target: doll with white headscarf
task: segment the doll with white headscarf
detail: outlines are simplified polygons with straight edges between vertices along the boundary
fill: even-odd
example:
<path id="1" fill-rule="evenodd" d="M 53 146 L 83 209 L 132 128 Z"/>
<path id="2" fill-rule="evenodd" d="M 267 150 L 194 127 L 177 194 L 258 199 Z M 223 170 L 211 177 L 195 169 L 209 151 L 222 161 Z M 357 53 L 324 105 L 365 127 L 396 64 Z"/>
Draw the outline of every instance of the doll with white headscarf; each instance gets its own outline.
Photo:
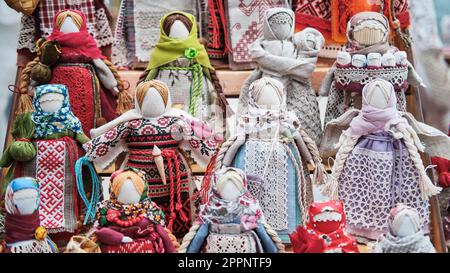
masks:
<path id="1" fill-rule="evenodd" d="M 246 80 L 241 90 L 237 116 L 244 114 L 248 107 L 249 100 L 250 86 L 254 81 L 263 77 L 270 77 L 278 80 L 282 82 L 286 89 L 286 105 L 287 109 L 294 112 L 308 134 L 314 140 L 319 143 L 322 131 L 320 119 L 318 103 L 316 94 L 311 85 L 310 77 L 316 66 L 317 58 L 320 50 L 324 42 L 323 36 L 316 29 L 308 28 L 298 33 L 294 34 L 295 24 L 294 12 L 290 9 L 282 8 L 273 8 L 267 10 L 265 14 L 265 19 L 263 23 L 263 38 L 256 41 L 248 48 L 253 60 L 258 66 Z"/>
<path id="2" fill-rule="evenodd" d="M 328 72 L 319 91 L 319 96 L 328 96 L 328 100 L 325 117 L 325 124 L 335 118 L 337 118 L 350 108 L 361 109 L 361 93 L 364 86 L 372 80 L 377 78 L 381 78 L 390 82 L 394 87 L 397 98 L 397 108 L 401 111 L 406 111 L 406 103 L 405 92 L 409 84 L 416 86 L 423 85 L 423 81 L 409 62 L 406 53 L 389 44 L 389 38 L 390 30 L 388 18 L 382 14 L 375 12 L 360 12 L 353 16 L 348 23 L 347 30 L 347 44 L 343 51 L 339 52 L 336 59 L 336 62 Z M 327 146 L 327 141 L 322 143 Z"/>
<path id="3" fill-rule="evenodd" d="M 47 232 L 45 228 L 41 226 L 40 221 L 39 207 L 40 203 L 40 197 L 39 186 L 35 178 L 28 177 L 21 177 L 13 180 L 9 183 L 6 189 L 5 198 L 6 217 L 5 218 L 5 231 L 6 253 L 57 253 L 58 249 L 53 241 L 47 236 Z"/>
<path id="4" fill-rule="evenodd" d="M 133 168 L 144 172 L 144 178 L 149 187 L 149 196 L 163 209 L 168 229 L 177 235 L 186 233 L 190 226 L 191 212 L 194 208 L 189 196 L 193 193 L 194 182 L 190 171 L 191 162 L 187 155 L 201 166 L 206 166 L 221 142 L 221 138 L 212 132 L 211 128 L 201 121 L 181 110 L 172 108 L 169 89 L 162 81 L 154 80 L 141 82 L 137 87 L 135 97 L 135 109 L 127 112 L 110 122 L 96 129 L 91 130 L 92 140 L 84 145 L 87 159 L 104 169 L 117 160 L 120 154 L 126 153 L 126 158 L 122 165 L 123 168 Z"/>
<path id="5" fill-rule="evenodd" d="M 278 252 L 277 246 L 266 229 L 264 217 L 258 202 L 250 193 L 247 187 L 247 177 L 242 170 L 234 168 L 223 168 L 214 174 L 209 195 L 205 203 L 201 205 L 197 223 L 185 237 L 179 252 L 196 253 L 274 253 Z"/>
<path id="6" fill-rule="evenodd" d="M 421 229 L 421 220 L 418 211 L 410 207 L 403 204 L 397 204 L 390 212 L 388 220 L 389 231 L 381 236 L 378 240 L 374 248 L 374 253 L 435 253 L 436 251 L 429 238 Z"/>
<path id="7" fill-rule="evenodd" d="M 223 162 L 224 166 L 233 166 L 241 169 L 249 175 L 259 176 L 263 181 L 261 185 L 250 185 L 253 195 L 258 198 L 269 225 L 278 232 L 282 240 L 288 242 L 288 232 L 292 232 L 298 224 L 306 220 L 308 206 L 312 199 L 312 185 L 306 163 L 310 163 L 315 169 L 315 178 L 319 184 L 325 180 L 325 171 L 315 143 L 305 131 L 294 113 L 286 110 L 286 96 L 282 83 L 272 78 L 264 77 L 252 83 L 249 89 L 249 100 L 248 111 L 240 117 L 235 137 L 228 140 L 233 142 L 224 156 Z"/>
<path id="8" fill-rule="evenodd" d="M 339 199 L 344 202 L 347 216 L 348 230 L 353 235 L 371 240 L 375 240 L 383 233 L 387 231 L 387 219 L 391 208 L 398 203 L 403 203 L 416 209 L 420 214 L 421 221 L 420 228 L 427 232 L 429 220 L 429 207 L 428 198 L 440 192 L 440 188 L 435 186 L 427 175 L 419 152 L 426 152 L 432 155 L 438 155 L 450 158 L 450 140 L 448 136 L 433 128 L 417 121 L 408 113 L 399 112 L 396 108 L 396 95 L 393 86 L 385 80 L 377 79 L 367 84 L 364 88 L 362 94 L 362 109 L 349 111 L 339 118 L 330 122 L 327 127 L 327 131 L 331 127 L 347 128 L 340 137 L 336 158 L 333 166 L 331 179 L 323 191 L 333 199 Z M 425 148 L 420 141 L 425 143 Z"/>

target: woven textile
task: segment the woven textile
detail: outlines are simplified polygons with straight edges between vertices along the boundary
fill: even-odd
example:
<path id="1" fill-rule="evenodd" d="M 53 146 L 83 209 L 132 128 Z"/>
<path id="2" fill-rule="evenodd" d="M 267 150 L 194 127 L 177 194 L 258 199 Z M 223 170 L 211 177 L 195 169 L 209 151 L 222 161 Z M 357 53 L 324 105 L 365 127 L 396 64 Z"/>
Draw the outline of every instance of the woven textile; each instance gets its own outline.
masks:
<path id="1" fill-rule="evenodd" d="M 259 239 L 257 235 L 254 231 L 247 231 L 249 232 L 232 234 L 218 233 L 211 232 L 208 236 L 204 252 L 207 253 L 259 253 L 264 252 L 260 244 Z"/>
<path id="2" fill-rule="evenodd" d="M 132 242 L 128 243 L 123 243 L 117 246 L 107 245 L 101 245 L 101 249 L 102 253 L 157 253 L 155 250 L 154 241 L 153 241 L 149 239 L 136 239 Z"/>

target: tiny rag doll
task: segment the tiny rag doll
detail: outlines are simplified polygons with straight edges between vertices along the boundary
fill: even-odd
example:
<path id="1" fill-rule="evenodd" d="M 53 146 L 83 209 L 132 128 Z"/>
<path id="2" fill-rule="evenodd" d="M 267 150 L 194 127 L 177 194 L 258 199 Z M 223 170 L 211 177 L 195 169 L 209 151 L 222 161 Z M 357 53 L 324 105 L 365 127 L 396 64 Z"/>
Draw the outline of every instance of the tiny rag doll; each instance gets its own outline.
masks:
<path id="1" fill-rule="evenodd" d="M 405 92 L 409 84 L 416 86 L 423 85 L 423 81 L 412 66 L 407 59 L 406 52 L 399 51 L 396 47 L 389 45 L 389 38 L 390 28 L 388 18 L 381 14 L 376 12 L 362 12 L 353 16 L 348 23 L 347 30 L 347 45 L 344 50 L 338 53 L 336 62 L 326 75 L 319 92 L 319 96 L 328 96 L 328 100 L 325 117 L 325 125 L 331 120 L 337 118 L 350 108 L 361 109 L 361 92 L 364 86 L 369 82 L 377 78 L 384 79 L 388 81 L 394 86 L 397 97 L 397 108 L 401 111 L 406 111 L 406 103 Z"/>
<path id="2" fill-rule="evenodd" d="M 6 217 L 5 218 L 5 231 L 6 253 L 55 253 L 59 251 L 54 243 L 47 235 L 46 229 L 40 225 L 39 210 L 40 195 L 38 182 L 33 178 L 27 177 L 22 177 L 14 179 L 10 182 L 6 189 L 5 198 Z"/>
<path id="3" fill-rule="evenodd" d="M 149 185 L 149 197 L 164 210 L 166 226 L 176 235 L 184 234 L 190 227 L 190 216 L 193 208 L 189 204 L 194 185 L 190 170 L 190 166 L 183 152 L 188 152 L 190 157 L 196 161 L 199 165 L 204 166 L 208 163 L 221 141 L 206 124 L 181 110 L 171 108 L 171 100 L 168 88 L 163 82 L 155 80 L 141 82 L 137 87 L 135 98 L 135 110 L 130 110 L 109 123 L 91 131 L 93 139 L 84 145 L 87 158 L 101 168 L 105 168 L 117 159 L 122 152 L 127 152 L 127 156 L 122 166 L 128 168 L 134 168 L 145 172 L 145 180 Z"/>
<path id="4" fill-rule="evenodd" d="M 260 177 L 263 181 L 261 185 L 250 185 L 251 192 L 259 201 L 268 223 L 280 236 L 284 242 L 288 242 L 288 232 L 292 232 L 299 224 L 306 220 L 306 212 L 309 204 L 312 200 L 312 183 L 306 163 L 310 163 L 315 169 L 316 183 L 321 184 L 324 180 L 326 174 L 316 144 L 303 129 L 301 124 L 294 113 L 286 110 L 286 96 L 282 83 L 272 78 L 264 77 L 254 82 L 249 89 L 249 107 L 247 113 L 241 116 L 237 129 L 237 135 L 229 139 L 230 145 L 224 156 L 223 165 L 236 167 L 242 169 L 246 174 Z"/>
<path id="5" fill-rule="evenodd" d="M 410 207 L 403 204 L 397 204 L 390 212 L 388 220 L 389 231 L 385 234 L 381 235 L 374 248 L 374 253 L 435 253 L 436 251 L 429 238 L 421 229 L 421 219 L 418 211 Z"/>
<path id="6" fill-rule="evenodd" d="M 266 224 L 257 199 L 253 198 L 247 188 L 247 180 L 246 176 L 242 170 L 234 168 L 223 168 L 214 174 L 214 176 L 206 203 L 200 206 L 200 213 L 197 221 L 183 240 L 180 252 L 196 253 L 276 253 L 283 250 L 284 248 L 275 232 Z"/>
<path id="7" fill-rule="evenodd" d="M 60 234 L 61 241 L 64 232 L 73 233 L 77 230 L 78 211 L 76 182 L 74 168 L 75 163 L 79 157 L 80 144 L 86 143 L 89 139 L 83 132 L 80 121 L 74 115 L 71 110 L 67 86 L 54 84 L 36 86 L 33 102 L 34 111 L 16 118 L 14 131 L 28 131 L 26 138 L 16 138 L 5 151 L 1 160 L 3 167 L 11 166 L 11 173 L 7 178 L 24 176 L 36 178 L 40 188 L 40 201 L 39 212 L 41 225 L 46 228 L 48 233 L 53 235 Z"/>
<path id="8" fill-rule="evenodd" d="M 252 59 L 256 62 L 258 66 L 246 80 L 241 90 L 238 108 L 238 116 L 245 113 L 248 107 L 249 95 L 249 87 L 254 81 L 263 77 L 270 77 L 278 80 L 282 82 L 286 90 L 286 95 L 287 109 L 294 112 L 297 116 L 304 129 L 312 139 L 319 143 L 322 132 L 317 96 L 311 85 L 310 77 L 316 66 L 317 58 L 319 52 L 324 42 L 322 35 L 316 29 L 308 28 L 294 35 L 294 14 L 292 10 L 283 8 L 272 8 L 265 11 L 266 16 L 263 25 L 263 30 L 264 36 L 252 44 L 249 49 Z"/>
<path id="9" fill-rule="evenodd" d="M 176 240 L 172 234 L 164 229 L 164 215 L 162 211 L 147 195 L 148 184 L 143 177 L 142 173 L 131 170 L 118 170 L 111 175 L 109 190 L 111 199 L 100 202 L 97 207 L 97 222 L 93 225 L 97 227 L 96 234 L 101 247 L 102 253 L 174 253 L 176 250 L 172 239 Z"/>
<path id="10" fill-rule="evenodd" d="M 390 209 L 398 203 L 403 203 L 414 208 L 419 211 L 421 220 L 420 227 L 427 233 L 429 220 L 429 208 L 428 197 L 437 194 L 441 189 L 435 186 L 427 175 L 419 152 L 426 152 L 430 154 L 450 158 L 450 138 L 436 129 L 425 124 L 416 121 L 410 114 L 401 112 L 396 109 L 396 94 L 393 85 L 383 79 L 377 79 L 367 84 L 362 91 L 362 110 L 350 110 L 338 119 L 332 121 L 327 125 L 326 130 L 331 130 L 335 127 L 346 128 L 336 146 L 338 150 L 332 170 L 332 177 L 323 190 L 328 195 L 333 199 L 343 201 L 346 209 L 348 232 L 355 236 L 371 240 L 375 240 L 383 233 L 387 231 L 387 221 Z M 421 142 L 426 144 L 425 150 Z"/>
<path id="11" fill-rule="evenodd" d="M 205 122 L 218 133 L 222 133 L 226 125 L 226 112 L 228 103 L 225 98 L 220 84 L 213 67 L 210 62 L 207 52 L 203 45 L 199 43 L 195 17 L 191 14 L 186 13 L 179 11 L 175 11 L 167 14 L 161 18 L 160 25 L 160 38 L 153 51 L 148 65 L 145 72 L 141 76 L 141 80 L 149 80 L 156 79 L 165 83 L 171 90 L 170 96 L 175 108 L 184 110 L 193 116 Z"/>
<path id="12" fill-rule="evenodd" d="M 341 201 L 335 201 L 318 202 L 312 203 L 309 208 L 309 218 L 306 226 L 299 226 L 295 232 L 289 235 L 293 249 L 293 252 L 298 253 L 359 253 L 356 240 L 345 231 L 346 222 L 345 215 L 344 206 Z"/>
<path id="13" fill-rule="evenodd" d="M 116 69 L 101 53 L 93 37 L 88 33 L 85 16 L 80 10 L 64 10 L 55 15 L 53 19 L 54 28 L 51 35 L 37 43 L 37 50 L 38 56 L 25 67 L 21 75 L 19 89 L 21 94 L 19 107 L 16 114 L 21 114 L 31 110 L 29 92 L 33 90 L 33 86 L 50 83 L 66 85 L 69 90 L 70 100 L 74 113 L 81 121 L 83 130 L 88 133 L 92 129 L 105 123 L 105 119 L 108 121 L 132 107 L 132 98 L 124 89 L 123 84 Z"/>

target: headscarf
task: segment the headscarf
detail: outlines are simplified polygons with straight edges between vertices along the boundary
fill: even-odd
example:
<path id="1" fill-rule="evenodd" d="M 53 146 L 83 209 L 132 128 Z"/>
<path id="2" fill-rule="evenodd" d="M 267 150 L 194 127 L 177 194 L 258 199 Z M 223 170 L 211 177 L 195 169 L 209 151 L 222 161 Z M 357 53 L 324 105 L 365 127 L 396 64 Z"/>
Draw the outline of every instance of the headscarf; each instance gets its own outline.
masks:
<path id="1" fill-rule="evenodd" d="M 59 84 L 47 84 L 36 87 L 36 91 L 33 100 L 34 111 L 32 112 L 31 117 L 36 126 L 35 133 L 35 138 L 43 138 L 47 136 L 69 130 L 76 134 L 83 133 L 81 123 L 71 110 L 67 86 Z M 60 109 L 54 112 L 48 113 L 42 110 L 39 99 L 44 95 L 49 93 L 61 94 L 64 97 L 62 105 Z"/>
<path id="2" fill-rule="evenodd" d="M 377 52 L 383 54 L 392 49 L 392 48 L 389 44 L 389 35 L 390 31 L 388 18 L 382 14 L 375 12 L 361 12 L 354 15 L 349 21 L 347 27 L 347 42 L 346 51 L 352 54 L 361 54 L 366 55 L 372 52 Z M 361 45 L 356 41 L 352 38 L 353 34 L 353 30 L 361 23 L 370 20 L 374 20 L 382 24 L 386 29 L 385 35 L 385 39 L 380 43 L 369 46 L 365 46 Z"/>
<path id="3" fill-rule="evenodd" d="M 199 218 L 202 223 L 214 223 L 223 224 L 232 222 L 239 218 L 240 220 L 244 216 L 254 216 L 257 221 L 264 221 L 258 200 L 252 197 L 247 188 L 247 177 L 242 170 L 236 168 L 226 167 L 213 174 L 212 183 L 208 198 L 206 202 L 200 206 Z M 242 190 L 236 202 L 223 199 L 219 191 L 218 186 L 219 182 L 223 179 L 238 179 L 242 184 Z M 229 172 L 235 172 L 232 174 Z"/>
<path id="4" fill-rule="evenodd" d="M 291 22 L 290 29 L 291 35 L 286 39 L 290 39 L 294 35 L 295 25 L 295 17 L 294 12 L 292 9 L 282 8 L 273 8 L 266 10 L 265 15 L 263 26 L 264 39 L 269 40 L 279 40 L 277 37 L 276 33 L 274 33 L 271 27 L 269 22 L 269 18 L 279 13 L 287 13 L 290 17 L 292 21 Z M 286 24 L 289 22 L 279 22 L 282 23 Z"/>
<path id="5" fill-rule="evenodd" d="M 51 35 L 46 39 L 52 41 L 57 41 L 61 46 L 61 50 L 63 55 L 67 52 L 71 53 L 75 52 L 92 59 L 107 59 L 103 56 L 94 39 L 89 33 L 87 29 L 86 21 L 86 17 L 82 11 L 76 10 L 72 10 L 69 9 L 58 12 L 53 19 L 53 30 Z M 58 21 L 58 16 L 68 12 L 72 12 L 80 15 L 82 19 L 82 23 L 80 28 L 78 32 L 66 33 L 61 32 L 57 23 Z"/>
<path id="6" fill-rule="evenodd" d="M 409 217 L 411 220 L 414 226 L 413 225 L 415 232 L 416 232 L 420 231 L 421 227 L 421 222 L 419 214 L 419 212 L 415 209 L 401 203 L 396 205 L 396 207 L 392 208 L 388 219 L 388 223 L 390 232 L 395 236 L 398 236 L 397 231 L 398 233 L 398 229 L 404 221 L 405 217 Z"/>
<path id="7" fill-rule="evenodd" d="M 174 61 L 180 57 L 185 56 L 189 58 L 193 58 L 195 62 L 209 69 L 214 69 L 210 62 L 205 48 L 198 40 L 198 34 L 195 17 L 191 14 L 179 11 L 173 11 L 163 16 L 160 21 L 160 38 L 153 51 L 148 65 L 146 69 L 148 71 Z M 183 39 L 172 38 L 167 35 L 169 34 L 164 32 L 163 27 L 166 18 L 173 14 L 180 14 L 188 18 L 192 23 L 192 27 L 188 36 Z"/>
<path id="8" fill-rule="evenodd" d="M 5 197 L 5 207 L 8 214 L 15 215 L 20 214 L 20 213 L 13 201 L 14 193 L 21 190 L 28 189 L 32 189 L 38 192 L 37 205 L 38 208 L 39 206 L 39 186 L 37 180 L 33 178 L 29 177 L 21 177 L 19 178 L 13 179 L 8 185 L 6 190 Z"/>
<path id="9" fill-rule="evenodd" d="M 362 93 L 362 107 L 360 113 L 351 122 L 349 128 L 345 131 L 347 135 L 357 138 L 361 136 L 383 131 L 388 130 L 391 125 L 402 123 L 409 127 L 407 120 L 401 116 L 396 107 L 397 101 L 394 87 L 388 81 L 381 79 L 375 79 L 364 86 Z M 382 109 L 370 105 L 369 98 L 379 87 L 385 94 L 387 99 L 387 107 Z"/>

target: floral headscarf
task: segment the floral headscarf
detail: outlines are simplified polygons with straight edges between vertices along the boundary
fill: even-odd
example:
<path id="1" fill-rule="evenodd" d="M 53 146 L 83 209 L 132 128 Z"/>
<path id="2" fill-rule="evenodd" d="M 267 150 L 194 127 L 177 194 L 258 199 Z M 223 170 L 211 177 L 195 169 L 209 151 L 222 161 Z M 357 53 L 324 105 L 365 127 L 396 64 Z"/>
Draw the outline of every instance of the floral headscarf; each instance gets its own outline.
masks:
<path id="1" fill-rule="evenodd" d="M 201 222 L 206 223 L 229 223 L 234 221 L 240 218 L 242 222 L 244 218 L 254 217 L 254 221 L 264 221 L 264 220 L 258 200 L 252 197 L 247 188 L 247 178 L 244 172 L 236 168 L 228 167 L 220 170 L 213 175 L 213 180 L 207 201 L 206 203 L 200 206 L 200 210 L 199 217 Z M 218 188 L 218 183 L 221 177 L 229 172 L 235 172 L 242 180 L 242 190 L 236 202 L 234 201 L 225 200 L 221 195 Z"/>
<path id="2" fill-rule="evenodd" d="M 28 189 L 32 189 L 36 190 L 39 195 L 39 186 L 37 180 L 33 178 L 29 177 L 21 177 L 13 180 L 8 184 L 5 195 L 5 205 L 6 211 L 10 214 L 14 215 L 19 214 L 19 212 L 16 206 L 13 201 L 14 193 L 21 190 Z M 40 199 L 38 194 L 37 202 L 38 208 L 40 200 Z"/>
<path id="3" fill-rule="evenodd" d="M 47 136 L 69 130 L 76 134 L 83 133 L 81 123 L 71 110 L 69 99 L 68 90 L 65 85 L 57 84 L 45 84 L 37 87 L 33 101 L 34 110 L 31 115 L 31 117 L 36 126 L 35 133 L 35 138 L 43 138 Z M 63 103 L 60 109 L 54 112 L 49 113 L 42 110 L 40 103 L 40 98 L 44 95 L 50 93 L 60 94 L 64 96 Z"/>

